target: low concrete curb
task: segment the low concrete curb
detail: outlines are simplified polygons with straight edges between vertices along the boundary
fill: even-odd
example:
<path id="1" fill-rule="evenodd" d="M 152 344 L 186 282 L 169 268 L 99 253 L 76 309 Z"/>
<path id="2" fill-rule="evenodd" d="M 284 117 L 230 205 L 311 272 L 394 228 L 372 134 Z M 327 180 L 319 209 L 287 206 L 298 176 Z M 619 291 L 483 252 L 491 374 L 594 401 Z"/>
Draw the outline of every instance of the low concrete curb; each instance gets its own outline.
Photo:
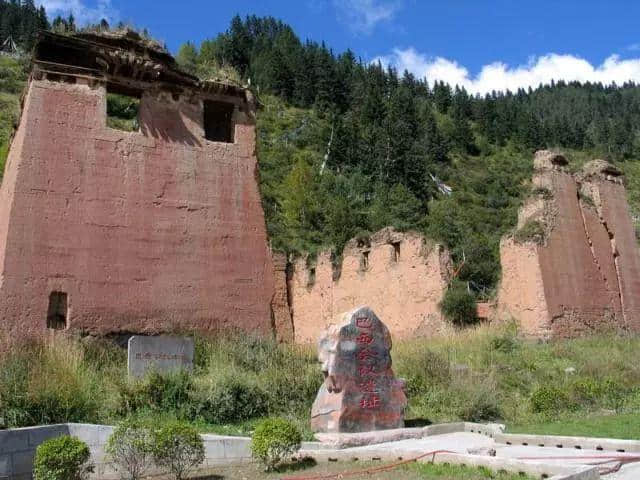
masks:
<path id="1" fill-rule="evenodd" d="M 450 453 L 439 453 L 417 460 L 424 463 L 431 462 L 438 464 L 452 464 L 473 467 L 485 467 L 493 471 L 503 470 L 513 473 L 519 473 L 550 480 L 600 480 L 600 475 L 597 467 L 550 465 L 539 462 L 527 462 L 506 458 Z M 298 453 L 299 458 L 310 457 L 319 462 L 342 462 L 346 463 L 358 461 L 389 462 L 407 460 L 414 458 L 414 454 L 406 455 L 397 451 L 391 451 L 387 448 L 353 451 L 346 450 L 326 451 L 310 451 L 302 450 Z"/>

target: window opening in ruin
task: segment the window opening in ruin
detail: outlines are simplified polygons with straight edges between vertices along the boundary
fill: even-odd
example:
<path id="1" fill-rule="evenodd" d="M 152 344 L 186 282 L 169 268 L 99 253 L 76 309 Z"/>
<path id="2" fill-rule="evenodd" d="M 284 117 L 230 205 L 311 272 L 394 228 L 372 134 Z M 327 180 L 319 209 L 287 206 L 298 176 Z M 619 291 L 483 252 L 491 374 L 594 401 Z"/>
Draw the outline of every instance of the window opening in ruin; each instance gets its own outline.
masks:
<path id="1" fill-rule="evenodd" d="M 205 138 L 210 141 L 230 143 L 234 143 L 234 129 L 233 120 L 234 104 L 226 102 L 216 101 L 207 101 L 204 101 L 204 122 Z"/>
<path id="2" fill-rule="evenodd" d="M 49 302 L 47 318 L 47 328 L 57 330 L 62 330 L 67 328 L 67 293 L 61 292 L 52 292 L 49 298 Z"/>
<path id="3" fill-rule="evenodd" d="M 139 111 L 142 92 L 134 89 L 127 89 L 113 85 L 107 85 L 107 127 L 129 132 L 135 132 L 139 131 Z"/>
<path id="4" fill-rule="evenodd" d="M 394 249 L 394 261 L 397 262 L 399 261 L 400 257 L 400 242 L 393 242 L 392 245 Z"/>
<path id="5" fill-rule="evenodd" d="M 367 251 L 363 252 L 362 251 L 361 264 L 362 270 L 367 270 L 369 267 L 369 252 Z"/>

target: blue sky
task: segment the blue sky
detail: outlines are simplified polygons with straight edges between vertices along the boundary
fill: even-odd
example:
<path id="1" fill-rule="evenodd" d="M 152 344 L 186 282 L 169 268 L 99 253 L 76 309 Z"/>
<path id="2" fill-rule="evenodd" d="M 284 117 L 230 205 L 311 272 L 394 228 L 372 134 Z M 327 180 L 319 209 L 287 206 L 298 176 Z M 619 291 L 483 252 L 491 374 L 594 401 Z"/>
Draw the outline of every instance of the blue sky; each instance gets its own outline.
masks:
<path id="1" fill-rule="evenodd" d="M 417 75 L 461 84 L 475 92 L 547 83 L 550 79 L 615 81 L 640 80 L 640 3 L 633 0 L 492 0 L 296 0 L 185 0 L 178 2 L 155 0 L 40 0 L 51 14 L 72 12 L 82 21 L 94 21 L 104 16 L 113 21 L 123 20 L 148 29 L 175 52 L 180 44 L 188 40 L 199 42 L 225 30 L 234 14 L 272 15 L 292 25 L 300 37 L 323 40 L 337 52 L 350 48 L 367 61 L 376 59 L 410 70 Z"/>

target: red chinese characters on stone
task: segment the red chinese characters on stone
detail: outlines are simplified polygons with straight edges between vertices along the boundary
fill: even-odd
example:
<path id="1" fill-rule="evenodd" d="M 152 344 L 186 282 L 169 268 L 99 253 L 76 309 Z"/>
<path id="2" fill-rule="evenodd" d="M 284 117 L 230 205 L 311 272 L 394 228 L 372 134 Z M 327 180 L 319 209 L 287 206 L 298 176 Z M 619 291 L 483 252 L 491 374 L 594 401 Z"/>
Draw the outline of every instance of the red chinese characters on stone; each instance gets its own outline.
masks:
<path id="1" fill-rule="evenodd" d="M 403 391 L 404 382 L 396 381 L 391 365 L 391 338 L 386 327 L 369 307 L 360 307 L 341 316 L 341 322 L 328 327 L 326 333 L 319 342 L 319 358 L 322 362 L 325 382 L 320 390 L 312 408 L 312 427 L 314 431 L 353 432 L 398 428 L 403 427 L 403 416 L 406 405 L 406 397 Z"/>
<path id="2" fill-rule="evenodd" d="M 366 362 L 371 360 L 375 360 L 377 357 L 377 353 L 376 351 L 371 349 L 371 348 L 366 347 L 359 351 L 357 355 L 358 360 L 362 362 Z"/>
<path id="3" fill-rule="evenodd" d="M 360 407 L 363 409 L 374 409 L 379 407 L 381 402 L 379 397 L 375 394 L 371 395 L 364 395 L 360 401 Z"/>
<path id="4" fill-rule="evenodd" d="M 356 327 L 361 328 L 369 329 L 372 328 L 373 323 L 372 319 L 371 319 L 367 317 L 357 317 L 355 321 Z"/>
<path id="5" fill-rule="evenodd" d="M 373 337 L 368 334 L 364 332 L 361 332 L 356 338 L 356 342 L 361 345 L 369 345 L 374 341 Z"/>
<path id="6" fill-rule="evenodd" d="M 361 392 L 366 393 L 378 393 L 379 389 L 375 381 L 376 380 L 370 379 L 369 380 L 362 382 L 359 384 L 360 390 Z"/>
<path id="7" fill-rule="evenodd" d="M 373 365 L 361 365 L 359 366 L 358 367 L 358 373 L 360 377 L 373 376 L 378 375 Z"/>

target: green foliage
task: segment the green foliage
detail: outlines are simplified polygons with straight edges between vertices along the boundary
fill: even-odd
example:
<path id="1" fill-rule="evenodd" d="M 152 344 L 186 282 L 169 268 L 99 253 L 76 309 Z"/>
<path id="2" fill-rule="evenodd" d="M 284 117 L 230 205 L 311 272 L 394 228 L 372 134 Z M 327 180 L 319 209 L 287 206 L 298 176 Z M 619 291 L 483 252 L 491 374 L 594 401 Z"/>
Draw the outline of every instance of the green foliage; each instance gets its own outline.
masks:
<path id="1" fill-rule="evenodd" d="M 0 370 L 0 419 L 5 426 L 10 427 L 73 422 L 98 423 L 101 414 L 104 377 L 84 362 L 84 347 L 70 340 L 58 339 L 41 343 L 34 343 L 15 348 L 4 356 Z"/>
<path id="2" fill-rule="evenodd" d="M 447 319 L 458 326 L 463 326 L 477 322 L 477 307 L 475 297 L 467 289 L 466 284 L 459 282 L 454 282 L 446 292 L 440 304 L 440 309 Z"/>
<path id="3" fill-rule="evenodd" d="M 182 480 L 192 470 L 203 462 L 205 457 L 204 446 L 202 438 L 194 428 L 186 424 L 175 422 L 169 423 L 154 431 L 152 445 L 152 450 L 155 463 L 159 466 L 168 470 L 174 476 L 176 480 Z"/>
<path id="4" fill-rule="evenodd" d="M 270 398 L 268 393 L 255 377 L 239 374 L 235 371 L 228 374 L 223 374 L 207 383 L 199 392 L 197 402 L 197 416 L 208 423 L 217 424 L 237 423 L 247 419 L 258 418 L 267 414 L 270 407 Z"/>
<path id="5" fill-rule="evenodd" d="M 113 93 L 107 93 L 107 126 L 113 128 L 130 132 L 139 130 L 139 122 L 138 118 L 140 102 L 139 98 Z"/>
<path id="6" fill-rule="evenodd" d="M 109 457 L 115 469 L 121 473 L 122 478 L 129 480 L 137 480 L 141 479 L 152 465 L 153 455 L 153 437 L 151 428 L 145 423 L 137 419 L 130 418 L 119 422 L 111 436 L 109 438 L 105 450 Z"/>
<path id="7" fill-rule="evenodd" d="M 20 104 L 19 95 L 24 89 L 27 77 L 27 63 L 25 59 L 21 58 L 13 58 L 0 55 L 0 173 L 4 174 L 4 166 L 8 153 L 9 143 L 15 127 L 18 123 L 20 112 Z"/>
<path id="8" fill-rule="evenodd" d="M 252 437 L 251 444 L 252 455 L 263 463 L 268 470 L 273 470 L 283 461 L 289 458 L 300 449 L 302 439 L 302 435 L 295 425 L 285 419 L 279 418 L 270 418 L 264 420 L 258 424 Z"/>
<path id="9" fill-rule="evenodd" d="M 198 54 L 194 44 L 190 42 L 186 42 L 185 44 L 181 45 L 176 56 L 176 61 L 181 68 L 187 72 L 192 74 L 196 73 L 197 67 Z"/>
<path id="10" fill-rule="evenodd" d="M 569 397 L 563 389 L 553 386 L 542 385 L 532 392 L 530 400 L 533 412 L 538 413 L 556 413 L 563 409 L 567 409 L 569 405 Z"/>
<path id="11" fill-rule="evenodd" d="M 468 405 L 464 407 L 460 413 L 460 418 L 466 421 L 475 422 L 485 422 L 499 420 L 502 416 L 499 405 L 499 402 L 495 395 L 495 392 L 484 391 L 480 394 L 476 394 L 468 404 Z"/>
<path id="12" fill-rule="evenodd" d="M 33 474 L 35 480 L 80 480 L 85 478 L 93 471 L 93 467 L 88 464 L 90 456 L 90 452 L 87 444 L 77 438 L 66 435 L 47 440 L 37 447 L 34 462 Z"/>
<path id="13" fill-rule="evenodd" d="M 514 236 L 514 240 L 518 243 L 523 243 L 532 242 L 538 244 L 543 244 L 545 240 L 545 231 L 544 227 L 542 223 L 536 220 L 528 220 L 522 227 L 515 232 Z"/>
<path id="14" fill-rule="evenodd" d="M 245 334 L 228 333 L 211 338 L 196 338 L 195 370 L 188 379 L 178 375 L 158 378 L 152 375 L 138 382 L 127 382 L 126 352 L 106 339 L 83 340 L 59 338 L 19 346 L 0 355 L 0 422 L 4 428 L 63 422 L 114 423 L 133 413 L 141 420 L 160 424 L 168 420 L 183 420 L 204 431 L 225 434 L 247 434 L 253 430 L 256 421 L 267 416 L 287 416 L 310 439 L 308 412 L 322 382 L 314 347 L 287 345 Z M 640 361 L 640 338 L 607 336 L 537 343 L 518 338 L 514 324 L 502 329 L 481 324 L 449 336 L 395 342 L 392 353 L 396 375 L 406 379 L 409 403 L 408 416 L 438 422 L 497 417 L 510 425 L 533 425 L 601 415 L 603 411 L 615 411 L 617 415 L 640 414 L 640 371 L 635 367 Z M 606 435 L 615 437 L 610 428 Z"/>

